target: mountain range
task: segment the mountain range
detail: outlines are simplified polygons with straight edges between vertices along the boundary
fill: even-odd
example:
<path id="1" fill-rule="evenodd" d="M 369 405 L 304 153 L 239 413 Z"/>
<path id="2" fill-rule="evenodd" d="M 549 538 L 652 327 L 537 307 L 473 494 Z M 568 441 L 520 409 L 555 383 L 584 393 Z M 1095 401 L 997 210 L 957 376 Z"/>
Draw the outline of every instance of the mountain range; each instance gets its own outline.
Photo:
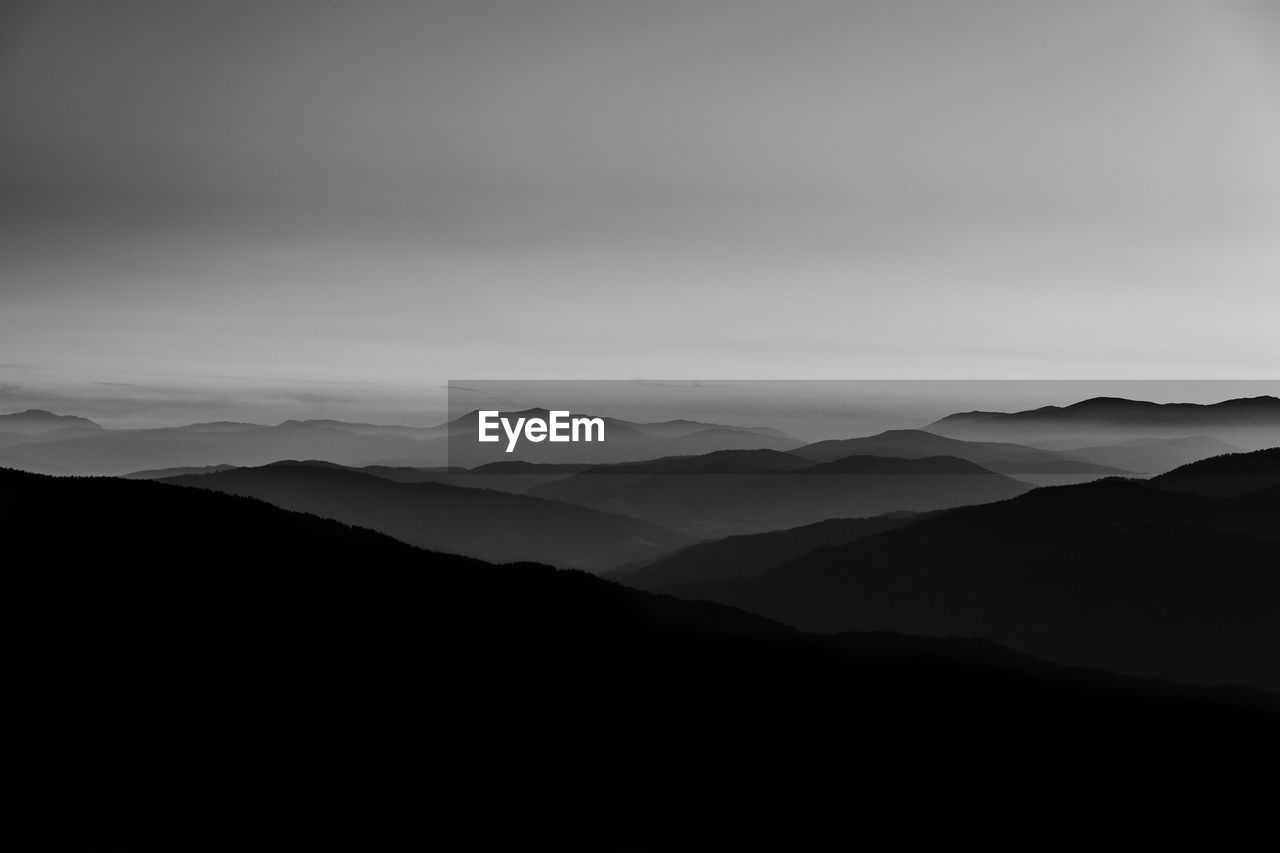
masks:
<path id="1" fill-rule="evenodd" d="M 1012 499 L 938 513 L 889 531 L 809 552 L 753 576 L 667 585 L 666 591 L 741 607 L 810 631 L 883 630 L 929 635 L 985 637 L 1036 656 L 1067 663 L 1205 684 L 1237 682 L 1280 691 L 1280 515 L 1275 450 L 1205 460 L 1145 482 L 1110 478 L 1083 485 L 1039 489 Z"/>
<path id="2" fill-rule="evenodd" d="M 530 560 L 600 573 L 637 560 L 650 559 L 690 543 L 692 538 L 645 521 L 565 503 L 516 494 L 430 482 L 399 482 L 322 462 L 278 462 L 266 466 L 184 474 L 163 478 L 163 482 L 259 499 L 283 508 L 307 513 L 378 531 L 412 545 L 499 562 Z"/>
<path id="3" fill-rule="evenodd" d="M 532 488 L 526 494 L 641 518 L 702 538 L 761 532 L 809 524 L 827 519 L 870 516 L 899 511 L 924 511 L 1004 499 L 1029 491 L 1031 486 L 962 459 L 938 456 L 906 459 L 897 457 L 855 456 L 820 464 L 788 453 L 758 451 L 731 451 L 591 469 Z"/>
<path id="4" fill-rule="evenodd" d="M 903 527 L 921 515 L 915 513 L 903 512 L 867 518 L 836 518 L 794 528 L 763 533 L 731 536 L 721 539 L 697 543 L 643 565 L 622 568 L 610 574 L 608 579 L 639 589 L 660 590 L 664 588 L 702 582 L 755 576 L 823 547 L 845 544 L 867 536 Z"/>
<path id="5" fill-rule="evenodd" d="M 761 427 L 740 427 L 682 419 L 645 423 L 603 417 L 605 441 L 601 442 L 581 442 L 568 446 L 549 443 L 521 442 L 509 453 L 504 442 L 482 444 L 477 441 L 478 411 L 470 411 L 437 428 L 441 435 L 427 444 L 451 466 L 473 468 L 496 463 L 524 462 L 531 463 L 582 463 L 605 464 L 644 460 L 673 455 L 698 455 L 720 450 L 774 449 L 786 450 L 801 446 L 805 442 L 773 429 Z M 520 418 L 548 418 L 551 412 L 544 408 L 532 408 L 516 412 L 503 412 L 503 416 L 513 420 Z"/>
<path id="6" fill-rule="evenodd" d="M 1241 448 L 1223 441 L 1205 436 L 1192 436 L 1169 438 L 1135 438 L 1109 445 L 1091 446 L 1069 446 L 1059 449 L 1062 454 L 1089 462 L 1126 469 L 1139 473 L 1158 474 L 1192 462 L 1225 454 L 1240 452 Z"/>
<path id="7" fill-rule="evenodd" d="M 34 410 L 0 417 L 0 465 L 47 474 L 123 475 L 145 470 L 223 465 L 256 466 L 293 458 L 318 459 L 348 466 L 432 467 L 470 467 L 515 461 L 581 462 L 595 464 L 645 459 L 676 454 L 699 454 L 721 449 L 788 448 L 801 446 L 803 442 L 767 428 L 752 429 L 684 420 L 644 424 L 608 418 L 606 442 L 574 444 L 572 459 L 566 460 L 564 446 L 523 442 L 509 455 L 500 446 L 475 443 L 475 412 L 433 427 L 363 424 L 329 420 L 290 420 L 274 426 L 226 421 L 147 429 L 106 429 L 87 419 Z M 528 410 L 511 416 L 546 416 L 546 410 Z"/>
<path id="8" fill-rule="evenodd" d="M 638 592 L 588 575 L 528 563 L 502 566 L 420 550 L 373 532 L 213 491 L 110 478 L 55 478 L 0 469 L 0 510 L 7 523 L 3 638 L 7 713 L 5 771 L 11 780 L 3 832 L 13 849 L 414 849 L 455 836 L 482 850 L 552 839 L 557 849 L 815 849 L 820 842 L 906 831 L 917 841 L 947 844 L 968 826 L 992 838 L 995 815 L 1051 827 L 1059 839 L 1132 831 L 1159 843 L 1188 835 L 1201 815 L 1222 838 L 1221 814 L 1270 816 L 1271 791 L 1258 781 L 1277 758 L 1280 711 L 1273 696 L 1237 688 L 1194 688 L 1047 664 L 984 641 L 877 634 L 811 635 L 727 607 Z M 1033 502 L 1112 485 L 1045 490 L 1003 504 L 959 510 L 823 551 L 820 561 L 933 524 L 947 546 L 959 545 L 948 525 Z M 1030 509 L 1021 516 L 1051 526 L 1055 517 Z"/>
<path id="9" fill-rule="evenodd" d="M 924 427 L 928 432 L 970 440 L 1011 441 L 1036 444 L 1048 442 L 1080 441 L 1081 445 L 1117 443 L 1134 438 L 1206 437 L 1248 450 L 1260 449 L 1280 444 L 1280 398 L 1268 396 L 1232 399 L 1210 404 L 1172 403 L 1165 404 L 1109 397 L 1090 398 L 1067 406 L 1048 406 L 1014 413 L 974 411 L 949 415 Z"/>
<path id="10" fill-rule="evenodd" d="M 39 410 L 0 415 L 0 465 L 49 474 L 123 475 L 156 469 L 262 465 L 285 459 L 319 459 L 347 466 L 428 469 L 476 469 L 513 464 L 598 465 L 648 461 L 672 456 L 697 456 L 724 450 L 775 450 L 822 462 L 854 455 L 900 457 L 953 456 L 1035 484 L 1070 482 L 1123 473 L 1156 473 L 1209 456 L 1280 443 L 1280 406 L 1270 396 L 1201 406 L 1097 398 L 1070 406 L 1011 413 L 973 412 L 948 416 L 921 430 L 892 430 L 871 436 L 807 443 L 767 427 L 741 427 L 685 419 L 644 423 L 605 418 L 607 441 L 568 445 L 522 442 L 508 455 L 503 444 L 476 443 L 476 412 L 429 427 L 342 422 L 330 419 L 292 420 L 275 425 L 222 421 L 149 429 L 106 429 L 89 419 Z M 525 471 L 497 488 L 522 492 L 554 479 L 543 471 Z M 546 409 L 530 409 L 510 417 L 546 417 Z"/>
<path id="11" fill-rule="evenodd" d="M 921 430 L 891 430 L 867 437 L 821 441 L 790 451 L 795 455 L 821 462 L 827 462 L 854 455 L 917 458 L 927 456 L 948 456 L 968 460 L 998 473 L 1083 474 L 1103 476 L 1130 473 L 1126 470 L 1081 459 L 1068 454 L 1018 444 L 964 441 Z"/>

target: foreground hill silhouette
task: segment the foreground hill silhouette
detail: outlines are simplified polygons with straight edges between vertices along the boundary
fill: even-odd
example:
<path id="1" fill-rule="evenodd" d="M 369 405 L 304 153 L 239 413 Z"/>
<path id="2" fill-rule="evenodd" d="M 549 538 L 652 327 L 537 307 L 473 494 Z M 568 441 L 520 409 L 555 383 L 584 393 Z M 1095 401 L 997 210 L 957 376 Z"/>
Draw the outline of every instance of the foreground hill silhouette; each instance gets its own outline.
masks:
<path id="1" fill-rule="evenodd" d="M 930 635 L 984 637 L 1047 659 L 1200 683 L 1245 683 L 1280 691 L 1280 517 L 1275 490 L 1220 499 L 1162 489 L 1162 484 L 1112 479 L 1078 486 L 1039 489 L 1009 501 L 948 511 L 889 532 L 813 552 L 748 579 L 734 579 L 670 588 L 683 596 L 729 603 L 809 630 L 888 630 Z M 1265 467 L 1274 450 L 1228 459 L 1235 470 Z"/>
<path id="2" fill-rule="evenodd" d="M 1186 492 L 1218 498 L 1241 496 L 1260 492 L 1280 486 L 1280 447 L 1252 453 L 1226 454 L 1179 467 L 1151 480 L 1153 486 L 1174 491 Z"/>
<path id="3" fill-rule="evenodd" d="M 283 462 L 256 468 L 243 468 L 165 478 L 166 482 L 263 499 L 275 505 L 377 530 L 410 544 L 499 562 L 531 560 L 599 572 L 665 553 L 690 543 L 689 537 L 638 519 L 628 518 L 575 505 L 489 490 L 459 487 L 440 483 L 403 483 L 319 462 Z"/>
<path id="4" fill-rule="evenodd" d="M 981 642 L 924 640 L 890 635 L 811 637 L 733 610 L 638 592 L 587 575 L 528 564 L 500 566 L 418 550 L 377 534 L 237 497 L 154 482 L 44 477 L 0 470 L 0 508 L 7 522 L 5 588 L 6 777 L 16 780 L 2 832 L 18 838 L 10 849 L 139 849 L 423 849 L 458 839 L 470 848 L 549 846 L 558 849 L 732 848 L 815 849 L 821 843 L 842 846 L 928 816 L 911 836 L 942 841 L 979 819 L 989 840 L 1027 820 L 1054 827 L 1055 838 L 1139 827 L 1148 841 L 1161 835 L 1152 815 L 1178 813 L 1177 833 L 1186 839 L 1198 818 L 1215 824 L 1220 839 L 1272 804 L 1256 774 L 1274 764 L 1277 706 L 1263 694 L 1179 687 L 1051 666 Z"/>

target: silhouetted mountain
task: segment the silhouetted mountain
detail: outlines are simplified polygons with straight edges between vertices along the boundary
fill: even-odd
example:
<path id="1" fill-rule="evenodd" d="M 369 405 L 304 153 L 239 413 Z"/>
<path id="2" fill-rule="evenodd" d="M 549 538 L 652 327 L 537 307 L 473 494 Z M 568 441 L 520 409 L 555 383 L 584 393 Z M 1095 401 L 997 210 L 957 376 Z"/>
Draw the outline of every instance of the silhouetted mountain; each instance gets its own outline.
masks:
<path id="1" fill-rule="evenodd" d="M 1185 465 L 1150 480 L 1150 484 L 1159 488 L 1182 492 L 1188 492 L 1215 498 L 1235 497 L 1258 493 L 1280 486 L 1280 447 L 1253 452 L 1222 455 Z"/>
<path id="2" fill-rule="evenodd" d="M 1247 449 L 1256 449 L 1280 443 L 1280 399 L 1268 396 L 1232 399 L 1213 404 L 1169 403 L 1165 404 L 1116 398 L 1094 398 L 1064 407 L 1052 406 L 1012 413 L 972 412 L 949 415 L 927 426 L 928 431 L 957 438 L 1043 442 L 1060 442 L 1078 438 L 1082 444 L 1106 444 L 1133 438 L 1206 436 Z"/>
<path id="3" fill-rule="evenodd" d="M 531 560 L 600 572 L 642 559 L 649 559 L 690 543 L 689 537 L 638 519 L 627 518 L 574 505 L 496 491 L 458 487 L 439 483 L 401 483 L 323 463 L 282 462 L 256 468 L 239 468 L 211 474 L 179 476 L 165 482 L 257 498 L 278 506 L 373 529 L 414 545 L 499 562 Z"/>
<path id="4" fill-rule="evenodd" d="M 701 537 L 719 537 L 796 527 L 827 519 L 872 516 L 900 510 L 924 511 L 1004 499 L 1028 491 L 1029 486 L 965 461 L 940 456 L 922 460 L 891 457 L 856 457 L 817 465 L 794 461 L 794 455 L 755 451 L 751 455 L 715 454 L 596 468 L 530 489 L 528 494 L 643 518 Z M 768 465 L 770 469 L 752 473 L 752 466 Z M 796 463 L 806 466 L 789 471 Z"/>
<path id="5" fill-rule="evenodd" d="M 876 435 L 858 438 L 821 441 L 790 451 L 795 455 L 821 462 L 827 462 L 853 455 L 916 458 L 931 456 L 949 456 L 976 463 L 990 470 L 1002 473 L 1085 474 L 1108 475 L 1125 474 L 1124 470 L 1077 459 L 1065 454 L 1017 444 L 964 441 L 919 430 L 890 430 Z"/>
<path id="6" fill-rule="evenodd" d="M 918 516 L 912 512 L 867 518 L 832 519 L 791 529 L 737 536 L 694 544 L 642 566 L 621 569 L 609 575 L 609 579 L 639 589 L 658 590 L 672 586 L 739 577 L 752 577 L 825 546 L 844 544 L 866 536 L 905 526 Z"/>
<path id="7" fill-rule="evenodd" d="M 1110 465 L 1141 473 L 1161 473 L 1191 462 L 1228 453 L 1240 452 L 1242 448 L 1205 436 L 1192 436 L 1183 438 L 1139 438 L 1108 445 L 1064 448 L 1060 452 L 1103 465 Z"/>
<path id="8" fill-rule="evenodd" d="M 502 567 L 418 550 L 373 533 L 226 495 L 142 481 L 46 478 L 0 470 L 0 509 L 8 525 L 5 620 L 7 714 L 5 770 L 11 780 L 4 831 L 20 851 L 61 844 L 82 849 L 178 848 L 288 850 L 421 849 L 458 836 L 479 850 L 544 843 L 562 850 L 614 847 L 815 849 L 819 843 L 893 831 L 929 815 L 911 836 L 941 844 L 979 816 L 988 838 L 992 805 L 1063 835 L 1129 828 L 1159 838 L 1152 814 L 1174 813 L 1181 837 L 1198 815 L 1220 827 L 1218 809 L 1269 815 L 1270 793 L 1255 771 L 1274 765 L 1279 722 L 1275 701 L 1248 692 L 1184 688 L 1047 665 L 981 642 L 876 635 L 808 636 L 733 610 L 636 592 L 586 575 L 527 564 Z M 1081 805 L 1081 793 L 1125 808 L 1099 814 Z"/>
<path id="9" fill-rule="evenodd" d="M 55 414 L 44 410 L 31 409 L 21 412 L 0 415 L 0 433 L 37 434 L 74 427 L 86 430 L 102 430 L 101 426 L 95 422 L 86 418 L 76 416 Z"/>
<path id="10" fill-rule="evenodd" d="M 815 630 L 889 630 L 930 635 L 984 637 L 1051 660 L 1202 683 L 1239 682 L 1280 690 L 1280 619 L 1280 520 L 1273 503 L 1247 498 L 1217 500 L 1153 488 L 1134 481 L 1104 480 L 1080 486 L 1039 489 L 1010 501 L 953 510 L 897 530 L 809 554 L 758 577 L 679 588 L 682 595 L 739 606 L 803 628 Z"/>

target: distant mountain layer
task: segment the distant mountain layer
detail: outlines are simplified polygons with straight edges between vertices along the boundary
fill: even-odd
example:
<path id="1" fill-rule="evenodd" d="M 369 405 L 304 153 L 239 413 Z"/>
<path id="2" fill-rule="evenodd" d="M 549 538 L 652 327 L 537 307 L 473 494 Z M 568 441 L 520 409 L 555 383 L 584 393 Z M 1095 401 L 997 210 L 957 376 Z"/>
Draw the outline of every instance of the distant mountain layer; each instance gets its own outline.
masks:
<path id="1" fill-rule="evenodd" d="M 1029 486 L 965 460 L 948 457 L 913 458 L 858 456 L 818 464 L 789 454 L 766 451 L 725 451 L 708 455 L 654 460 L 643 463 L 595 468 L 530 488 L 528 494 L 643 518 L 699 537 L 719 537 L 791 528 L 833 518 L 867 517 L 897 511 L 925 511 L 1006 499 L 1027 492 Z"/>
<path id="2" fill-rule="evenodd" d="M 572 463 L 610 464 L 645 460 L 678 455 L 699 455 L 722 450 L 752 450 L 763 449 L 783 451 L 802 446 L 804 442 L 773 429 L 757 427 L 741 427 L 684 420 L 644 423 L 603 417 L 605 441 L 601 442 L 556 443 L 520 441 L 510 453 L 506 442 L 478 443 L 478 412 L 472 411 L 437 428 L 439 437 L 427 443 L 441 456 L 447 456 L 450 465 L 473 468 L 493 463 L 524 462 L 557 464 Z M 515 412 L 503 412 L 503 416 L 513 421 L 518 418 L 549 418 L 548 409 L 536 408 Z"/>
<path id="3" fill-rule="evenodd" d="M 122 475 L 141 471 L 174 468 L 200 468 L 219 465 L 256 466 L 291 458 L 319 459 L 347 466 L 380 466 L 406 468 L 478 467 L 489 463 L 500 465 L 531 461 L 558 464 L 604 464 L 677 455 L 695 455 L 723 449 L 788 449 L 804 443 L 769 428 L 752 429 L 682 420 L 646 424 L 607 419 L 606 442 L 563 444 L 521 442 L 514 453 L 505 453 L 505 444 L 477 444 L 475 413 L 445 424 L 430 427 L 366 424 L 327 420 L 287 421 L 276 426 L 223 421 L 153 429 L 107 430 L 82 418 L 33 411 L 0 417 L 0 464 L 39 473 L 65 474 Z M 531 410 L 510 416 L 545 416 L 547 410 Z"/>
<path id="4" fill-rule="evenodd" d="M 216 492 L 120 479 L 55 479 L 0 470 L 0 514 L 6 521 L 5 617 L 0 628 L 6 648 L 6 775 L 23 781 L 6 794 L 5 836 L 14 850 L 381 850 L 430 848 L 458 836 L 484 849 L 519 849 L 544 840 L 555 849 L 817 849 L 849 836 L 849 803 L 858 804 L 857 832 L 892 832 L 928 816 L 912 835 L 940 845 L 993 807 L 1097 836 L 1122 831 L 1165 842 L 1145 803 L 1178 815 L 1177 834 L 1199 815 L 1221 830 L 1220 815 L 1271 811 L 1256 771 L 1275 765 L 1280 719 L 1275 700 L 1245 691 L 1185 688 L 1046 664 L 984 642 L 881 635 L 812 636 L 728 608 L 636 592 L 590 576 L 528 564 L 500 566 L 415 549 L 375 533 Z M 1082 792 L 1124 806 L 1098 816 L 1078 806 Z"/>
<path id="5" fill-rule="evenodd" d="M 1119 398 L 1093 398 L 1064 407 L 1052 406 L 1012 413 L 975 411 L 950 415 L 927 426 L 927 431 L 957 438 L 1008 441 L 1058 441 L 1069 438 L 1082 438 L 1082 444 L 1107 444 L 1131 438 L 1204 436 L 1248 449 L 1280 445 L 1280 397 L 1261 396 L 1228 400 L 1212 404 L 1171 403 L 1163 404 Z"/>
<path id="6" fill-rule="evenodd" d="M 575 505 L 506 493 L 434 483 L 403 483 L 320 463 L 278 463 L 266 466 L 168 478 L 165 482 L 257 498 L 289 510 L 308 512 L 353 525 L 370 528 L 417 546 L 499 562 L 532 560 L 599 573 L 638 560 L 647 560 L 690 543 L 690 537 L 639 519 L 628 518 Z"/>
<path id="7" fill-rule="evenodd" d="M 1060 452 L 1070 456 L 1099 464 L 1127 468 L 1138 473 L 1162 473 L 1188 463 L 1224 454 L 1240 452 L 1241 448 L 1220 440 L 1203 435 L 1171 438 L 1136 438 L 1108 445 L 1063 448 Z"/>
<path id="8" fill-rule="evenodd" d="M 74 427 L 87 430 L 102 430 L 101 426 L 91 420 L 75 416 L 55 414 L 47 411 L 33 409 L 11 414 L 0 414 L 0 433 L 34 434 L 45 433 Z"/>
<path id="9" fill-rule="evenodd" d="M 942 636 L 987 637 L 1029 653 L 1063 662 L 1202 683 L 1243 683 L 1280 690 L 1280 490 L 1241 494 L 1240 488 L 1220 489 L 1216 476 L 1257 477 L 1244 483 L 1274 482 L 1274 451 L 1202 463 L 1144 484 L 1134 481 L 1104 480 L 1080 486 L 1040 489 L 1012 500 L 952 510 L 896 530 L 807 554 L 754 578 L 670 588 L 687 597 L 719 600 L 810 630 L 886 630 Z M 1209 476 L 1210 493 L 1234 495 L 1218 499 L 1168 489 L 1202 485 Z"/>
<path id="10" fill-rule="evenodd" d="M 127 479 L 142 480 L 159 480 L 173 478 L 186 475 L 199 475 L 217 473 L 224 471 L 235 470 L 237 466 L 225 465 L 154 469 L 132 472 L 123 476 Z"/>
<path id="11" fill-rule="evenodd" d="M 145 470 L 233 465 L 261 465 L 289 458 L 316 458 L 347 465 L 375 464 L 391 456 L 413 456 L 421 454 L 421 442 L 402 435 L 365 435 L 328 427 L 295 424 L 270 427 L 252 425 L 234 429 L 172 428 L 137 430 L 108 430 L 58 441 L 23 444 L 0 449 L 0 464 L 39 472 L 120 475 Z"/>
<path id="12" fill-rule="evenodd" d="M 822 547 L 846 544 L 857 539 L 905 526 L 918 516 L 913 512 L 867 518 L 833 519 L 795 528 L 748 535 L 733 536 L 713 541 L 694 544 L 643 566 L 622 569 L 610 574 L 609 579 L 640 589 L 658 590 L 679 585 L 758 575 Z"/>
<path id="13" fill-rule="evenodd" d="M 1114 475 L 1128 473 L 1122 469 L 1085 460 L 1066 454 L 1018 444 L 964 441 L 920 430 L 892 430 L 868 437 L 822 441 L 790 451 L 795 455 L 816 461 L 827 462 L 854 455 L 914 458 L 933 456 L 949 456 L 977 463 L 990 470 L 1005 473 L 1081 474 Z"/>

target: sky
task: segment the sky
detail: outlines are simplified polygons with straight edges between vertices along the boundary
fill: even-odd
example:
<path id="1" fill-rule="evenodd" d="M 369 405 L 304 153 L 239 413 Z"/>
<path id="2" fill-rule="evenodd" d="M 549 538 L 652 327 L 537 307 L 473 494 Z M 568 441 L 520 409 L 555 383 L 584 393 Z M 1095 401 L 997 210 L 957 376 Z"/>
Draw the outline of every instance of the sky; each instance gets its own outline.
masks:
<path id="1" fill-rule="evenodd" d="M 0 412 L 36 405 L 124 424 L 321 417 L 425 423 L 439 419 L 450 378 L 737 379 L 1270 379 L 1280 358 L 1280 9 L 1265 0 L 788 0 L 458 0 L 451 2 L 260 0 L 7 0 L 0 13 Z"/>

